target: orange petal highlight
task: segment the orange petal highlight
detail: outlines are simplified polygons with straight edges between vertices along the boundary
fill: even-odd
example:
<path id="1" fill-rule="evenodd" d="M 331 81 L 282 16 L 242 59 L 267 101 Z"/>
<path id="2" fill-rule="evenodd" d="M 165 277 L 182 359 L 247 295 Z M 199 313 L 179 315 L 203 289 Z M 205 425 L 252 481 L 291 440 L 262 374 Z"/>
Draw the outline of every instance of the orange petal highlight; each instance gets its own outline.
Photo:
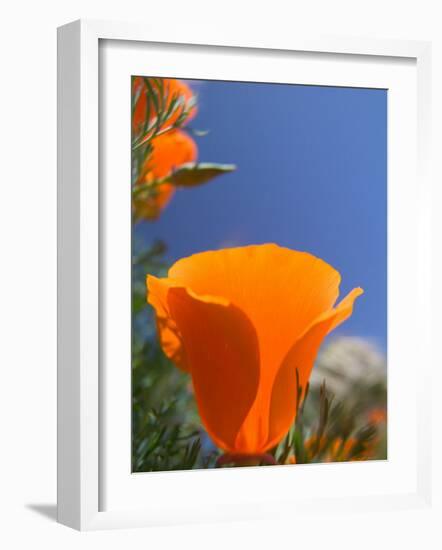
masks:
<path id="1" fill-rule="evenodd" d="M 152 140 L 153 152 L 148 157 L 144 172 L 148 174 L 151 179 L 161 179 L 171 174 L 175 169 L 183 164 L 190 162 L 194 162 L 197 158 L 198 152 L 197 147 L 193 139 L 185 132 L 179 129 L 175 129 L 160 135 Z"/>
<path id="2" fill-rule="evenodd" d="M 271 448 L 286 435 L 295 418 L 297 385 L 296 380 L 296 370 L 298 370 L 300 385 L 304 391 L 309 378 L 320 346 L 326 335 L 349 317 L 352 313 L 354 303 L 357 297 L 364 293 L 362 289 L 356 288 L 351 291 L 340 303 L 336 308 L 319 316 L 301 337 L 295 343 L 287 354 L 276 376 L 272 391 L 269 420 L 269 438 L 265 449 Z"/>
<path id="3" fill-rule="evenodd" d="M 272 363 L 277 349 L 277 367 L 297 336 L 301 335 L 309 324 L 321 313 L 330 309 L 337 299 L 340 276 L 338 272 L 327 263 L 308 253 L 295 251 L 272 244 L 263 244 L 200 253 L 177 261 L 169 271 L 168 275 L 199 294 L 211 294 L 225 297 L 243 310 L 251 320 L 258 332 L 263 360 L 267 363 L 270 358 Z"/>
<path id="4" fill-rule="evenodd" d="M 255 398 L 258 387 L 260 365 L 258 340 L 255 330 L 246 315 L 238 308 L 229 302 L 208 296 L 198 297 L 183 288 L 170 288 L 168 295 L 169 310 L 181 334 L 191 372 L 194 389 L 200 415 L 206 429 L 216 445 L 225 450 L 233 449 L 236 436 Z"/>

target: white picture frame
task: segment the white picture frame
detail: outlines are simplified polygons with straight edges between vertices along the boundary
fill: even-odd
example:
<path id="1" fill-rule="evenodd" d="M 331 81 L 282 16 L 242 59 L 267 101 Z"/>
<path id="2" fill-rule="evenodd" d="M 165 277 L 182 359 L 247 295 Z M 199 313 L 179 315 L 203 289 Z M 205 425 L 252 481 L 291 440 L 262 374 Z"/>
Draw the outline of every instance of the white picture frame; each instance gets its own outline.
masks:
<path id="1" fill-rule="evenodd" d="M 345 492 L 337 492 L 331 483 L 328 494 L 314 491 L 309 499 L 305 492 L 300 499 L 281 499 L 282 506 L 272 506 L 273 513 L 281 516 L 318 510 L 333 503 L 334 510 L 362 509 L 366 511 L 383 508 L 428 506 L 431 500 L 430 406 L 425 386 L 429 384 L 431 363 L 431 253 L 429 233 L 432 190 L 429 174 L 430 68 L 430 43 L 338 37 L 282 37 L 269 43 L 263 37 L 205 36 L 203 29 L 199 36 L 173 35 L 141 25 L 114 22 L 78 21 L 60 28 L 58 36 L 58 403 L 58 519 L 60 523 L 82 530 L 261 517 L 265 498 L 278 501 L 278 493 L 270 494 L 270 486 L 287 483 L 290 468 L 260 468 L 260 475 L 265 476 L 264 495 L 260 500 L 251 490 L 248 499 L 229 502 L 227 495 L 210 508 L 207 501 L 198 501 L 198 488 L 193 501 L 172 506 L 167 503 L 142 506 L 128 503 L 131 492 L 116 492 L 109 510 L 103 503 L 103 483 L 113 482 L 114 470 L 102 457 L 109 452 L 105 429 L 106 401 L 118 384 L 104 385 L 101 347 L 103 302 L 106 298 L 106 290 L 102 288 L 103 267 L 108 260 L 103 257 L 103 233 L 110 228 L 100 222 L 104 194 L 100 184 L 100 102 L 100 45 L 105 41 L 129 44 L 167 44 L 178 49 L 198 47 L 209 60 L 214 47 L 229 52 L 229 57 L 270 54 L 282 57 L 300 52 L 314 56 L 335 56 L 357 64 L 373 59 L 388 63 L 403 59 L 415 64 L 417 90 L 410 90 L 409 100 L 415 103 L 418 125 L 408 127 L 411 139 L 405 147 L 412 148 L 407 162 L 416 161 L 417 177 L 397 170 L 392 176 L 397 179 L 400 174 L 409 182 L 404 188 L 404 210 L 413 207 L 416 214 L 412 221 L 400 216 L 400 208 L 394 209 L 395 230 L 406 227 L 414 244 L 410 249 L 415 267 L 410 273 L 410 305 L 418 344 L 409 343 L 402 359 L 410 363 L 420 352 L 420 377 L 407 387 L 416 399 L 416 409 L 412 420 L 416 425 L 415 457 L 408 467 L 415 473 L 415 483 L 408 487 L 353 494 L 350 478 Z M 158 473 L 142 483 L 159 487 L 173 476 L 173 484 L 183 491 L 200 476 L 200 486 L 210 486 L 206 472 Z M 352 478 L 362 475 L 353 465 L 327 465 L 327 473 L 304 472 L 303 477 L 321 476 L 321 484 L 331 475 L 339 481 L 343 468 L 352 468 Z M 229 473 L 229 483 L 244 483 L 251 489 L 257 482 L 257 469 L 251 468 Z M 399 290 L 389 303 L 389 312 L 400 308 Z M 216 473 L 219 477 L 212 488 L 218 490 L 227 482 Z M 355 85 L 358 71 L 347 77 Z M 122 435 L 128 424 L 122 422 L 120 427 Z M 396 338 L 402 337 L 397 323 Z M 374 463 L 372 475 L 379 475 Z M 376 67 L 371 78 L 376 83 Z"/>

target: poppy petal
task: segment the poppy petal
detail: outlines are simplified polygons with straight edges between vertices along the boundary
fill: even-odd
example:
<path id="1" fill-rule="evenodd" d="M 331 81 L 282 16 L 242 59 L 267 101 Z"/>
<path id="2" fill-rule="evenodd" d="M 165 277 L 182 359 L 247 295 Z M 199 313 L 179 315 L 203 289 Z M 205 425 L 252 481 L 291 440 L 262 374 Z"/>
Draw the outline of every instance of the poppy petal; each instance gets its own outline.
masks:
<path id="1" fill-rule="evenodd" d="M 192 380 L 199 412 L 207 431 L 217 446 L 229 451 L 233 450 L 237 434 L 255 398 L 258 389 L 260 365 L 258 341 L 256 331 L 247 316 L 237 307 L 224 299 L 207 296 L 197 296 L 188 289 L 176 287 L 168 290 L 168 304 L 170 312 L 181 334 L 188 362 L 191 367 Z"/>
<path id="2" fill-rule="evenodd" d="M 157 331 L 161 346 L 166 356 L 178 367 L 182 370 L 188 372 L 188 368 L 185 354 L 181 335 L 175 322 L 171 317 L 167 300 L 167 296 L 170 288 L 170 281 L 166 279 L 159 279 L 151 275 L 147 275 L 147 301 L 154 307 L 156 314 Z"/>
<path id="3" fill-rule="evenodd" d="M 183 81 L 176 79 L 158 79 L 139 77 L 133 78 L 133 83 L 132 96 L 135 102 L 132 118 L 132 127 L 135 135 L 140 134 L 145 128 L 148 122 L 150 127 L 157 118 L 158 114 L 157 106 L 151 95 L 153 92 L 159 100 L 161 97 L 164 103 L 163 111 L 170 111 L 169 115 L 162 123 L 160 129 L 164 129 L 173 126 L 181 118 L 180 125 L 185 125 L 195 116 L 197 109 L 194 93 L 189 86 Z M 172 105 L 172 101 L 178 101 L 177 108 L 171 109 Z M 148 89 L 145 82 L 147 80 L 150 86 L 149 96 L 147 95 Z M 160 80 L 162 84 L 162 90 L 157 86 Z M 149 111 L 149 120 L 145 119 Z M 184 121 L 181 117 L 185 117 Z"/>
<path id="4" fill-rule="evenodd" d="M 178 129 L 174 129 L 164 133 L 150 141 L 153 148 L 152 153 L 148 156 L 146 165 L 144 171 L 152 179 L 160 179 L 166 177 L 182 164 L 193 162 L 197 159 L 198 152 L 197 145 L 190 135 L 183 131 Z"/>
<path id="5" fill-rule="evenodd" d="M 186 288 L 190 288 L 199 295 L 208 294 L 225 297 L 243 311 L 249 317 L 257 332 L 261 348 L 261 360 L 268 370 L 276 371 L 293 343 L 320 314 L 332 308 L 339 294 L 340 274 L 327 263 L 308 253 L 295 251 L 273 244 L 264 244 L 199 253 L 176 262 L 169 271 L 169 276 L 181 282 Z"/>
<path id="6" fill-rule="evenodd" d="M 187 163 L 193 162 L 197 159 L 198 151 L 197 146 L 192 138 L 186 133 L 180 130 L 176 129 L 160 135 L 152 140 L 152 152 L 148 156 L 142 172 L 142 176 L 137 184 L 148 184 L 168 177 L 174 170 Z M 146 219 L 153 220 L 157 218 L 170 201 L 174 194 L 176 187 L 171 182 L 163 181 L 160 186 L 155 187 L 153 191 L 146 196 L 142 194 L 138 198 L 134 198 L 133 205 L 136 219 Z"/>
<path id="7" fill-rule="evenodd" d="M 271 448 L 281 440 L 288 431 L 294 420 L 296 409 L 297 377 L 295 373 L 298 369 L 299 383 L 304 392 L 320 346 L 323 340 L 328 333 L 352 315 L 354 300 L 364 292 L 359 287 L 351 291 L 339 304 L 336 308 L 322 314 L 314 321 L 301 338 L 296 341 L 286 356 L 276 376 L 272 391 L 269 420 L 269 436 L 266 449 Z"/>
<path id="8" fill-rule="evenodd" d="M 185 113 L 187 112 L 187 116 L 183 122 L 185 124 L 194 118 L 197 112 L 196 98 L 191 88 L 184 81 L 176 79 L 164 79 L 165 90 L 167 97 L 167 106 L 169 109 L 173 99 L 180 99 L 182 107 L 173 111 L 164 124 L 164 126 L 170 126 L 176 123 L 179 118 Z"/>

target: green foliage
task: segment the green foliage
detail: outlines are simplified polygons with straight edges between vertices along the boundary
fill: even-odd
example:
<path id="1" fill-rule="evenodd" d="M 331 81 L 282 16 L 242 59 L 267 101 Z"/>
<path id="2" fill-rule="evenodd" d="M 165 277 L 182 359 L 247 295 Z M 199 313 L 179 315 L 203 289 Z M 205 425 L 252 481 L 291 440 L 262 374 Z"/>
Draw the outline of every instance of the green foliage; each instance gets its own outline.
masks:
<path id="1" fill-rule="evenodd" d="M 327 388 L 325 379 L 320 387 L 312 389 L 307 386 L 302 403 L 298 410 L 294 424 L 285 438 L 273 452 L 279 464 L 292 463 L 300 464 L 377 459 L 386 459 L 386 427 L 384 423 L 375 424 L 366 420 L 362 415 L 357 397 L 371 392 L 372 388 L 355 386 L 348 400 L 337 402 L 333 395 Z M 378 405 L 383 409 L 385 394 L 384 392 L 382 398 Z M 367 406 L 365 413 L 375 404 L 372 400 Z M 302 395 L 302 389 L 298 386 L 298 396 Z"/>
<path id="2" fill-rule="evenodd" d="M 132 147 L 132 151 L 136 151 L 141 148 L 145 147 L 155 138 L 173 129 L 182 127 L 188 118 L 190 113 L 196 102 L 195 97 L 188 101 L 178 95 L 169 96 L 169 92 L 168 87 L 164 85 L 164 78 L 150 78 L 144 77 L 143 79 L 146 89 L 146 114 L 144 127 L 141 135 L 133 136 Z M 170 126 L 165 124 L 173 117 L 174 121 Z"/>
<path id="3" fill-rule="evenodd" d="M 146 301 L 146 287 L 145 282 L 146 272 L 163 277 L 168 269 L 163 259 L 167 247 L 160 241 L 156 241 L 149 249 L 138 252 L 139 246 L 134 245 L 132 280 L 133 278 L 132 301 L 133 318 L 132 337 L 132 468 L 134 472 L 177 470 L 208 467 L 213 466 L 218 453 L 210 444 L 206 435 L 202 429 L 190 386 L 189 375 L 178 370 L 166 357 L 158 344 L 153 313 Z M 203 442 L 208 449 L 202 449 Z"/>
<path id="4" fill-rule="evenodd" d="M 164 79 L 160 78 L 150 78 L 144 77 L 143 81 L 146 87 L 145 91 L 139 93 L 146 93 L 146 113 L 143 131 L 132 136 L 132 188 L 135 192 L 135 187 L 142 178 L 146 161 L 153 151 L 152 140 L 160 135 L 168 132 L 173 129 L 182 127 L 186 121 L 192 108 L 195 104 L 196 99 L 194 98 L 190 101 L 185 102 L 183 98 L 175 95 L 169 98 L 169 91 L 164 85 Z M 136 102 L 139 98 L 137 94 L 133 94 L 132 99 L 132 114 L 134 111 Z M 166 125 L 166 122 L 172 117 L 177 118 L 172 125 Z"/>
<path id="5" fill-rule="evenodd" d="M 236 170 L 236 166 L 231 164 L 201 163 L 187 163 L 182 165 L 171 174 L 164 178 L 144 184 L 137 185 L 133 190 L 133 195 L 134 199 L 146 199 L 155 196 L 160 186 L 166 183 L 175 185 L 177 187 L 195 187 L 206 183 L 219 176 Z"/>
<path id="6" fill-rule="evenodd" d="M 133 471 L 138 472 L 174 470 L 184 470 L 191 469 L 196 465 L 201 447 L 198 430 L 192 430 L 179 422 L 176 418 L 176 401 L 169 402 L 165 400 L 159 409 L 152 408 L 146 414 L 140 413 L 138 406 L 134 405 L 134 415 L 137 422 L 134 427 L 135 435 L 133 442 Z"/>
<path id="7" fill-rule="evenodd" d="M 219 176 L 236 170 L 236 166 L 231 164 L 199 163 L 189 163 L 181 166 L 169 177 L 168 181 L 178 187 L 191 187 L 203 184 Z"/>

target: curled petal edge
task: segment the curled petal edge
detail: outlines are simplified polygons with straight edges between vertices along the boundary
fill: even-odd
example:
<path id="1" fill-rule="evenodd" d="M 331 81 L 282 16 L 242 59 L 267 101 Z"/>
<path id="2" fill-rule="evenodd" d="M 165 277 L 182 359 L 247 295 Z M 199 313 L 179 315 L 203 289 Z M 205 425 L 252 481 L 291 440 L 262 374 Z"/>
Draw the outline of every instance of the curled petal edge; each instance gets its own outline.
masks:
<path id="1" fill-rule="evenodd" d="M 319 348 L 325 336 L 351 316 L 356 298 L 363 294 L 363 289 L 355 288 L 333 309 L 320 315 L 316 319 L 293 345 L 287 354 L 278 371 L 272 390 L 269 419 L 269 438 L 263 452 L 275 446 L 287 433 L 294 420 L 296 412 L 297 378 L 296 373 L 298 369 L 299 384 L 303 392 L 309 379 Z"/>

